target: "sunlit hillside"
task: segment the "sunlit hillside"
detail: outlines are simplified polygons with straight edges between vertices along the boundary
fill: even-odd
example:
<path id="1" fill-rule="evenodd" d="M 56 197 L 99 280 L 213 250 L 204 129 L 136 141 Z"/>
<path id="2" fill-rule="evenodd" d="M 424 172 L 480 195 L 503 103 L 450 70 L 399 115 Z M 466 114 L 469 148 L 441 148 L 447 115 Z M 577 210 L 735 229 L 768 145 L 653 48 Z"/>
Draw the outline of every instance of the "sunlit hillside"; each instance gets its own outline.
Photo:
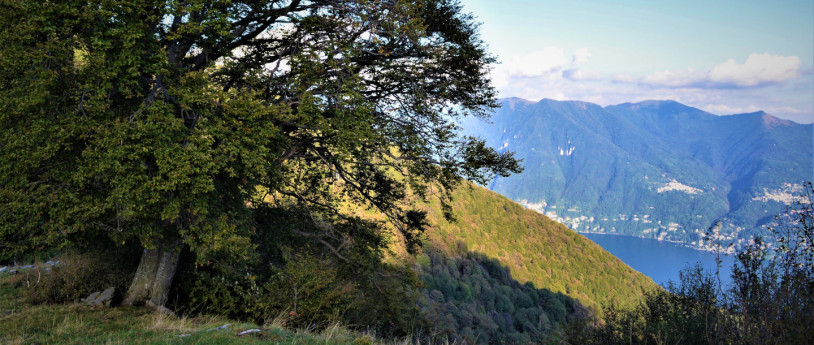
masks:
<path id="1" fill-rule="evenodd" d="M 521 283 L 532 282 L 536 288 L 544 288 L 570 296 L 589 306 L 596 306 L 612 301 L 625 303 L 637 299 L 645 290 L 657 287 L 652 280 L 631 268 L 599 246 L 564 226 L 534 211 L 526 209 L 514 202 L 498 194 L 471 184 L 455 190 L 453 206 L 456 221 L 448 222 L 442 218 L 439 203 L 431 201 L 426 207 L 431 225 L 427 233 L 430 245 L 435 246 L 448 253 L 461 252 L 460 243 L 465 244 L 467 250 L 497 259 L 511 270 L 512 277 Z"/>

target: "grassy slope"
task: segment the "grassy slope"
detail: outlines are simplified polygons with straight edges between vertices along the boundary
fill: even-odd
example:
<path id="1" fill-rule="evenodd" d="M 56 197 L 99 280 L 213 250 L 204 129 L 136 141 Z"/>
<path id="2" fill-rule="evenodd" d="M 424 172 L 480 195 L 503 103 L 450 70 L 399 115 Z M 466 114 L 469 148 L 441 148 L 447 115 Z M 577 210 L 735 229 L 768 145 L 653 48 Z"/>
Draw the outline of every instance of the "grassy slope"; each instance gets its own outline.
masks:
<path id="1" fill-rule="evenodd" d="M 253 324 L 230 321 L 221 317 L 174 317 L 156 313 L 147 308 L 122 307 L 112 308 L 91 308 L 81 305 L 27 305 L 23 296 L 25 292 L 24 283 L 19 281 L 21 276 L 0 273 L 0 343 L 5 344 L 304 344 L 372 344 L 378 342 L 367 336 L 338 327 L 330 327 L 320 333 L 296 332 L 284 329 L 276 323 L 262 327 L 262 332 L 241 336 L 237 335 L 242 331 L 261 327 Z M 220 329 L 214 329 L 227 324 L 230 326 Z"/>
<path id="2" fill-rule="evenodd" d="M 432 200 L 426 207 L 431 226 L 427 233 L 432 245 L 450 253 L 459 251 L 458 242 L 464 242 L 469 251 L 477 252 L 499 260 L 502 264 L 510 268 L 512 277 L 521 283 L 532 282 L 536 288 L 543 288 L 562 293 L 577 299 L 586 305 L 596 307 L 611 301 L 626 304 L 640 297 L 645 290 L 657 287 L 651 279 L 634 270 L 590 240 L 541 214 L 524 208 L 518 204 L 498 194 L 473 184 L 471 188 L 463 186 L 455 190 L 453 208 L 458 221 L 451 223 L 443 220 L 438 202 Z"/>
<path id="3" fill-rule="evenodd" d="M 463 242 L 469 251 L 477 252 L 498 260 L 510 269 L 513 278 L 521 283 L 532 282 L 536 287 L 563 293 L 577 299 L 585 305 L 596 307 L 610 301 L 626 303 L 638 298 L 644 290 L 657 287 L 650 279 L 633 270 L 589 240 L 540 214 L 526 209 L 506 198 L 475 185 L 470 188 L 464 186 L 455 191 L 454 210 L 458 221 L 451 223 L 443 220 L 438 202 L 433 200 L 423 206 L 428 212 L 431 227 L 427 232 L 430 245 L 444 252 L 459 253 Z M 116 344 L 139 343 L 198 343 L 229 344 L 260 343 L 313 344 L 320 343 L 339 344 L 360 341 L 358 337 L 345 331 L 317 335 L 293 332 L 272 326 L 265 328 L 262 334 L 240 337 L 236 335 L 239 331 L 259 326 L 234 322 L 229 329 L 210 332 L 204 331 L 231 322 L 220 318 L 176 318 L 160 317 L 145 310 L 136 308 L 90 309 L 79 306 L 60 305 L 54 306 L 25 306 L 20 295 L 22 286 L 13 287 L 9 281 L 14 276 L 0 274 L 0 343 L 107 343 Z M 192 334 L 187 337 L 178 337 L 179 334 Z"/>

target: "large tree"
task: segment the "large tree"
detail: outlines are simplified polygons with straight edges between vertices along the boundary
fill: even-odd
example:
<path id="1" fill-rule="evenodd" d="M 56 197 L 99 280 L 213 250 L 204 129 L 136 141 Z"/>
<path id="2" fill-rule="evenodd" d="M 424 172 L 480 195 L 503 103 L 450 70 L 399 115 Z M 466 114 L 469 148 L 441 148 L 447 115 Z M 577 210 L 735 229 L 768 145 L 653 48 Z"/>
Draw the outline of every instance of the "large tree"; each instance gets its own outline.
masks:
<path id="1" fill-rule="evenodd" d="M 139 242 L 145 250 L 125 302 L 163 306 L 183 248 L 188 248 L 202 261 L 210 252 L 250 248 L 249 236 L 256 224 L 256 206 L 275 198 L 288 198 L 313 215 L 314 227 L 290 230 L 323 244 L 342 258 L 341 248 L 332 247 L 326 236 L 354 238 L 354 216 L 342 213 L 343 205 L 353 203 L 378 210 L 395 225 L 411 245 L 423 226 L 423 214 L 401 203 L 409 190 L 423 197 L 432 189 L 443 201 L 463 177 L 482 182 L 494 175 L 519 171 L 517 160 L 487 148 L 482 141 L 457 135 L 456 118 L 467 115 L 482 116 L 495 106 L 495 93 L 486 76 L 491 59 L 478 37 L 476 24 L 455 0 L 162 0 L 32 1 L 0 0 L 0 258 L 103 236 L 118 243 Z"/>

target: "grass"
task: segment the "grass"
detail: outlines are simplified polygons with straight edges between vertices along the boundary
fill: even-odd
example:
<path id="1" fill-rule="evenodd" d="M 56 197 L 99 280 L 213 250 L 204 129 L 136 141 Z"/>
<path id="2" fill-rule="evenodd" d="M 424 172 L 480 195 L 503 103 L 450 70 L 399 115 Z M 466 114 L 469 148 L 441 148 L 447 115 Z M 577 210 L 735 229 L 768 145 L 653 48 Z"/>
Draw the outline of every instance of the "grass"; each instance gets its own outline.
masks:
<path id="1" fill-rule="evenodd" d="M 30 305 L 25 302 L 25 284 L 20 279 L 21 275 L 0 273 L 0 343 L 7 344 L 296 344 L 310 345 L 323 344 L 372 344 L 381 342 L 369 336 L 348 330 L 338 325 L 331 326 L 321 332 L 288 330 L 282 327 L 283 321 L 273 320 L 262 326 L 210 316 L 177 317 L 154 312 L 147 308 L 132 307 L 92 308 L 80 304 L 60 305 Z M 248 329 L 261 329 L 261 331 L 242 336 L 237 334 Z"/>

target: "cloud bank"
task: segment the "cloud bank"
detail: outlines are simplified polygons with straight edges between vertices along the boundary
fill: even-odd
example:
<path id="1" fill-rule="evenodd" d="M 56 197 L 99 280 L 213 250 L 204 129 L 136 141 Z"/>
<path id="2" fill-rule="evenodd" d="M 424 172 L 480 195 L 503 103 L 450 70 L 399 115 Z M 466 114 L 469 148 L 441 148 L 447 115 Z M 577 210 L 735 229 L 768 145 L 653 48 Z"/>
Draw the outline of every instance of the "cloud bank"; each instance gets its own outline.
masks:
<path id="1" fill-rule="evenodd" d="M 796 56 L 780 56 L 765 53 L 761 54 L 751 54 L 743 64 L 738 64 L 732 58 L 712 68 L 707 74 L 708 81 L 719 84 L 732 84 L 741 87 L 747 87 L 773 83 L 780 83 L 797 77 L 801 64 L 800 58 Z"/>
<path id="2" fill-rule="evenodd" d="M 535 77 L 544 76 L 550 73 L 561 70 L 563 66 L 567 64 L 569 60 L 566 56 L 563 49 L 558 47 L 547 47 L 540 51 L 536 51 L 526 55 L 514 56 L 507 65 L 508 75 L 520 77 Z"/>
<path id="3" fill-rule="evenodd" d="M 565 69 L 586 63 L 590 58 L 591 54 L 587 48 L 581 48 L 576 50 L 569 58 L 564 49 L 559 47 L 550 46 L 537 51 L 532 52 L 524 55 L 517 55 L 513 56 L 506 62 L 496 69 L 496 74 L 502 74 L 509 77 L 548 77 L 556 79 L 562 72 L 562 76 L 568 78 L 573 78 L 577 80 L 598 79 L 597 72 L 580 72 L 575 68 Z"/>
<path id="4" fill-rule="evenodd" d="M 495 66 L 491 72 L 493 85 L 498 88 L 501 97 L 519 97 L 530 100 L 546 98 L 561 100 L 577 100 L 606 105 L 657 99 L 671 99 L 716 114 L 724 115 L 753 112 L 763 110 L 773 115 L 803 123 L 814 123 L 814 69 L 809 66 L 803 66 L 799 57 L 758 53 L 750 54 L 743 60 L 730 59 L 716 64 L 705 70 L 685 69 L 672 69 L 639 75 L 612 73 L 606 71 L 586 69 L 585 65 L 596 65 L 596 59 L 586 47 L 570 52 L 558 47 L 546 47 L 540 50 L 523 55 L 513 56 L 500 65 Z"/>
<path id="5" fill-rule="evenodd" d="M 576 50 L 572 58 L 572 64 L 577 65 L 584 63 L 588 61 L 591 55 L 587 48 L 581 48 Z"/>
<path id="6" fill-rule="evenodd" d="M 636 82 L 653 87 L 683 88 L 688 87 L 713 89 L 718 88 L 745 88 L 763 86 L 782 83 L 799 77 L 801 64 L 800 58 L 796 56 L 781 56 L 765 53 L 749 55 L 744 63 L 740 64 L 731 59 L 714 66 L 705 73 L 699 73 L 690 68 L 686 70 L 663 71 L 650 74 L 638 79 L 627 79 L 627 82 Z"/>
<path id="7" fill-rule="evenodd" d="M 602 76 L 601 72 L 595 71 L 587 71 L 576 69 L 569 69 L 562 72 L 562 77 L 569 80 L 574 81 L 579 81 L 600 80 Z"/>

